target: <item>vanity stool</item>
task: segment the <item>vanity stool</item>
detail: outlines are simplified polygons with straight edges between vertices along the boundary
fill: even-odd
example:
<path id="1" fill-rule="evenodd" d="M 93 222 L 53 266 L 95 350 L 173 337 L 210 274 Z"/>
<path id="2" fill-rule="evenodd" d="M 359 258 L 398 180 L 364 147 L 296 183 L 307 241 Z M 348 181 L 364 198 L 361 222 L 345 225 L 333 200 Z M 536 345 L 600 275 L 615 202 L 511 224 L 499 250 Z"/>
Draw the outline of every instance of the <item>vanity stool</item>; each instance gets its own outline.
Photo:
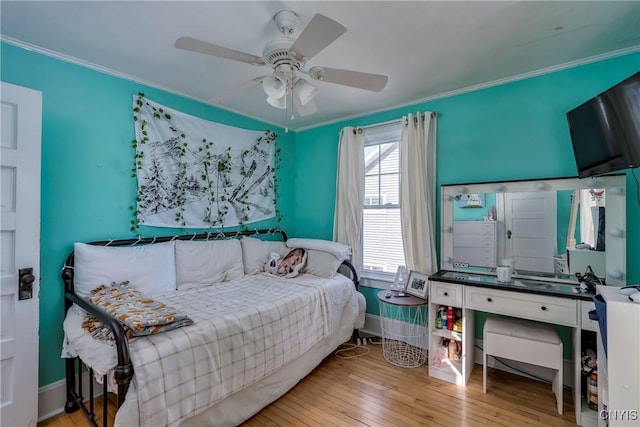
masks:
<path id="1" fill-rule="evenodd" d="M 486 393 L 487 373 L 487 362 L 488 356 L 495 356 L 553 369 L 552 389 L 556 397 L 558 414 L 563 414 L 563 345 L 556 331 L 549 325 L 508 318 L 489 317 L 485 322 L 483 336 L 483 393 Z"/>

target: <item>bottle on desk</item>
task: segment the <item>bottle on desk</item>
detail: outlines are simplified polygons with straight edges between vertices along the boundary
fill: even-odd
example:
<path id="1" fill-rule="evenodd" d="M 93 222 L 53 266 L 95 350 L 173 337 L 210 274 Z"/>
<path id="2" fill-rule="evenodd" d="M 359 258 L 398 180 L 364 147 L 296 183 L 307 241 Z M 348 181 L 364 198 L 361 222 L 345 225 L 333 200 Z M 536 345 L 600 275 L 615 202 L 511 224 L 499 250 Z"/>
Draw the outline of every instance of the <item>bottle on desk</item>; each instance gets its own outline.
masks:
<path id="1" fill-rule="evenodd" d="M 453 330 L 454 322 L 454 312 L 453 308 L 449 306 L 447 310 L 447 316 L 446 314 L 447 320 L 447 329 L 449 330 Z"/>
<path id="2" fill-rule="evenodd" d="M 448 329 L 447 321 L 447 317 L 446 308 L 444 307 L 440 307 L 439 311 L 441 314 L 442 329 Z"/>
<path id="3" fill-rule="evenodd" d="M 436 329 L 441 329 L 443 328 L 442 317 L 442 311 L 440 308 L 437 312 L 437 314 L 435 320 L 435 325 Z"/>

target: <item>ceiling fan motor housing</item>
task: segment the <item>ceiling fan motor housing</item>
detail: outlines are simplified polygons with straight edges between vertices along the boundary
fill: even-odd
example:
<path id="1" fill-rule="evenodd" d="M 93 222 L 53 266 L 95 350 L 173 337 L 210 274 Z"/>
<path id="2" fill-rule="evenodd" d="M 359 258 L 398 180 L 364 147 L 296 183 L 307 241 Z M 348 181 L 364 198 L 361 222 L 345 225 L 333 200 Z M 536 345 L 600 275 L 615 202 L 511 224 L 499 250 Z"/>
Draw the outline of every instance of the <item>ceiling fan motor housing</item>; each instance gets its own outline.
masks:
<path id="1" fill-rule="evenodd" d="M 290 51 L 290 49 L 294 42 L 294 40 L 289 38 L 279 38 L 268 42 L 263 51 L 263 56 L 267 62 L 269 64 L 276 68 L 283 65 L 288 65 L 291 70 L 298 70 L 304 66 L 304 62 L 297 59 L 294 52 Z"/>

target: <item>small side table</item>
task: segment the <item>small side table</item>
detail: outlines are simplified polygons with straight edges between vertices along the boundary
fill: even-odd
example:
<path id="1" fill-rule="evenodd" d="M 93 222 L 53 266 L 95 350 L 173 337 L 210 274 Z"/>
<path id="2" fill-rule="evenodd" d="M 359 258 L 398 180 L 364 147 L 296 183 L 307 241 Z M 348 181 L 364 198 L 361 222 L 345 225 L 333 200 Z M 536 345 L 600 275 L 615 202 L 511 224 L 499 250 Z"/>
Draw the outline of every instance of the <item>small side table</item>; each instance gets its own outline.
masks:
<path id="1" fill-rule="evenodd" d="M 427 362 L 428 335 L 427 314 L 428 301 L 416 297 L 392 291 L 390 297 L 386 296 L 389 291 L 378 292 L 382 334 L 383 355 L 388 362 L 396 366 L 409 368 L 418 367 Z"/>

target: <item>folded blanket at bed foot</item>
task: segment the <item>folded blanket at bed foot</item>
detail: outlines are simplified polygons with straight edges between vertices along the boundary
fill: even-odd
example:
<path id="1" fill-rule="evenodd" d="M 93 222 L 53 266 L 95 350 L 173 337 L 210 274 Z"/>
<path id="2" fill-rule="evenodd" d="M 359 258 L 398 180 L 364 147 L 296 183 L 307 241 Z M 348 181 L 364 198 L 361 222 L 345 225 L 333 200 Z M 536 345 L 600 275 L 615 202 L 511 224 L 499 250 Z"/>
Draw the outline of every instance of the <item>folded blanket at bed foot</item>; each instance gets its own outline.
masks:
<path id="1" fill-rule="evenodd" d="M 155 334 L 193 324 L 192 320 L 172 307 L 148 297 L 125 281 L 120 283 L 113 282 L 110 286 L 102 285 L 94 289 L 87 299 L 92 303 L 104 310 L 122 324 L 128 338 Z M 83 328 L 89 332 L 94 338 L 113 342 L 114 338 L 110 329 L 93 316 L 87 314 L 83 323 Z"/>

